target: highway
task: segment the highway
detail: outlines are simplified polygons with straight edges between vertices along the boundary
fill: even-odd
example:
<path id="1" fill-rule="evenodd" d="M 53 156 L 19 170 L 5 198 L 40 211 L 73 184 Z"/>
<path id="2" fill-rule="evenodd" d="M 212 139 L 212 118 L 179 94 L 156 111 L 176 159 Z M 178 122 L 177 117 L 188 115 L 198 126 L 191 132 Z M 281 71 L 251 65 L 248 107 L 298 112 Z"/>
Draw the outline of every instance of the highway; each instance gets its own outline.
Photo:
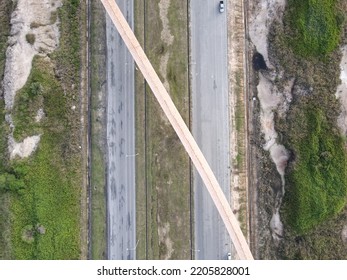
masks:
<path id="1" fill-rule="evenodd" d="M 108 147 L 107 188 L 107 197 L 108 259 L 127 260 L 136 259 L 136 244 L 135 189 L 135 146 L 134 101 L 135 97 L 134 90 L 134 62 L 124 43 L 107 14 L 106 26 L 107 48 L 107 143 Z M 133 0 L 117 0 L 117 3 L 121 9 L 131 27 L 133 27 Z"/>
<path id="2" fill-rule="evenodd" d="M 190 0 L 190 7 L 191 35 L 190 33 L 191 54 L 190 69 L 192 78 L 191 83 L 192 93 L 191 97 L 192 111 L 192 131 L 193 135 L 211 167 L 228 200 L 230 199 L 230 178 L 229 137 L 228 94 L 227 49 L 227 29 L 226 12 L 220 14 L 218 6 L 219 1 L 201 0 Z M 195 168 L 193 174 L 194 202 L 195 244 L 193 250 L 196 259 L 227 259 L 227 255 L 231 250 L 231 240 L 212 200 Z"/>

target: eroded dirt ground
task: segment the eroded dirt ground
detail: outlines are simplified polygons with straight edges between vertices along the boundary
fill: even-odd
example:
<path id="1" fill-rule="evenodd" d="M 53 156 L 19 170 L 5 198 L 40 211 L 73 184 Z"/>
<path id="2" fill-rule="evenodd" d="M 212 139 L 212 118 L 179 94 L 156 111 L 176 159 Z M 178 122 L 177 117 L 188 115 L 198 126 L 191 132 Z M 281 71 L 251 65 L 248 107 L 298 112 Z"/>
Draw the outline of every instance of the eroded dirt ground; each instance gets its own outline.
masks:
<path id="1" fill-rule="evenodd" d="M 281 217 L 281 205 L 286 186 L 286 179 L 287 165 L 291 160 L 291 152 L 284 146 L 285 142 L 277 124 L 279 116 L 284 120 L 291 105 L 293 93 L 309 94 L 311 89 L 303 89 L 295 85 L 294 80 L 287 78 L 276 52 L 269 39 L 274 24 L 281 23 L 286 4 L 286 0 L 257 0 L 248 2 L 248 40 L 247 40 L 249 68 L 249 116 L 250 142 L 249 149 L 250 157 L 251 191 L 250 200 L 255 206 L 251 211 L 252 221 L 250 243 L 255 259 L 283 259 L 290 258 L 337 259 L 346 257 L 346 235 L 347 230 L 346 210 L 336 217 L 324 223 L 313 232 L 303 236 L 299 236 L 290 232 Z M 338 123 L 342 133 L 346 135 L 346 102 L 347 98 L 346 65 L 347 50 L 345 45 L 341 45 L 341 85 L 337 88 L 336 96 L 341 100 L 342 110 Z M 317 245 L 324 242 L 335 249 L 330 252 Z"/>

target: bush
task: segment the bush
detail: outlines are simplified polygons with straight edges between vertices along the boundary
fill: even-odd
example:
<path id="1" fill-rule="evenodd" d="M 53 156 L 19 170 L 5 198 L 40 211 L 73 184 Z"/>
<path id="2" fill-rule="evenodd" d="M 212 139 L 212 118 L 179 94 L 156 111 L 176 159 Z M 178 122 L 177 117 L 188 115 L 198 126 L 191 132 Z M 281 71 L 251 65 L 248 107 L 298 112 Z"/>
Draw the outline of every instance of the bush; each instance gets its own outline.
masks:
<path id="1" fill-rule="evenodd" d="M 28 43 L 32 45 L 34 44 L 36 39 L 34 34 L 30 33 L 29 32 L 26 36 L 26 39 Z"/>
<path id="2" fill-rule="evenodd" d="M 4 173 L 0 175 L 0 190 L 11 191 L 17 191 L 25 188 L 25 184 L 23 180 L 19 179 L 17 179 L 15 175 L 8 173 Z"/>
<path id="3" fill-rule="evenodd" d="M 42 93 L 43 89 L 41 84 L 38 82 L 33 82 L 30 86 L 30 91 L 29 91 L 31 96 L 33 97 L 38 95 Z"/>

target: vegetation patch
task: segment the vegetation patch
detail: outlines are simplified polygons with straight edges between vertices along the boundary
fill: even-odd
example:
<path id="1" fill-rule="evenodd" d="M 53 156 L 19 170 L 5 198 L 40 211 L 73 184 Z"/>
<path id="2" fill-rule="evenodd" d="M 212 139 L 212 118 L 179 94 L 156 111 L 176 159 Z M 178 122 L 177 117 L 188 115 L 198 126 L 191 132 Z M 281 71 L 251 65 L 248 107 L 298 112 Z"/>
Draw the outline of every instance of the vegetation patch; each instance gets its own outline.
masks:
<path id="1" fill-rule="evenodd" d="M 289 0 L 285 22 L 288 22 L 289 34 L 290 36 L 288 40 L 296 53 L 303 57 L 316 56 L 324 56 L 336 49 L 340 41 L 341 26 L 343 18 L 343 16 L 338 13 L 336 7 L 336 0 Z"/>
<path id="2" fill-rule="evenodd" d="M 309 231 L 325 220 L 332 217 L 341 212 L 346 202 L 347 188 L 346 165 L 346 156 L 344 150 L 344 142 L 334 124 L 330 123 L 326 116 L 325 112 L 318 107 L 309 105 L 299 108 L 296 117 L 300 122 L 292 123 L 292 130 L 290 131 L 289 138 L 290 147 L 293 148 L 295 155 L 294 169 L 289 173 L 288 180 L 289 187 L 285 196 L 285 217 L 288 224 L 299 234 L 305 233 Z"/>
<path id="3" fill-rule="evenodd" d="M 7 153 L 7 145 L 8 125 L 5 121 L 3 100 L 0 99 L 0 210 L 0 258 L 25 259 L 76 259 L 80 257 L 81 250 L 80 235 L 80 194 L 81 188 L 80 121 L 78 97 L 79 93 L 80 43 L 79 25 L 80 21 L 80 1 L 64 1 L 64 5 L 59 9 L 58 14 L 61 19 L 60 30 L 60 47 L 53 53 L 49 55 L 51 59 L 36 56 L 33 61 L 32 71 L 25 86 L 17 92 L 12 116 L 15 126 L 14 137 L 19 141 L 26 137 L 37 133 L 41 134 L 41 140 L 35 153 L 27 159 L 14 159 L 9 163 Z M 9 26 L 4 29 L 0 28 L 1 71 L 3 71 L 4 53 L 6 48 L 5 41 L 9 32 Z M 39 108 L 44 110 L 45 116 L 39 123 L 34 120 Z M 7 5 L 11 6 L 12 1 L 6 1 Z M 73 110 L 72 105 L 77 108 Z"/>
<path id="4" fill-rule="evenodd" d="M 0 185 L 0 259 L 10 259 L 11 255 L 10 232 L 9 205 L 10 201 L 9 194 L 6 190 L 6 185 L 4 190 Z M 14 4 L 11 0 L 4 0 L 0 2 L 0 81 L 4 80 L 3 79 L 6 57 L 6 52 L 8 41 L 8 36 L 10 32 L 10 18 Z M 3 98 L 0 93 L 0 177 L 2 177 L 2 182 L 4 182 L 4 177 L 7 177 L 6 171 L 8 158 L 7 141 L 8 126 L 5 120 L 5 112 L 4 110 L 5 106 Z M 5 178 L 7 185 L 7 178 Z M 4 185 L 0 183 L 3 187 Z"/>
<path id="5" fill-rule="evenodd" d="M 67 115 L 69 103 L 68 98 L 64 97 L 64 92 L 62 87 L 55 77 L 50 65 L 41 58 L 37 57 L 34 61 L 31 75 L 27 83 L 17 95 L 16 109 L 23 107 L 25 110 L 19 114 L 14 113 L 15 126 L 26 123 L 30 124 L 34 122 L 28 118 L 32 113 L 24 104 L 30 104 L 30 101 L 22 97 L 38 98 L 32 91 L 34 83 L 42 83 L 42 103 L 47 116 L 40 126 L 42 134 L 38 149 L 30 158 L 23 160 L 14 160 L 11 165 L 11 173 L 16 185 L 11 197 L 11 213 L 13 258 L 18 259 L 75 259 L 79 257 L 79 186 L 80 182 L 78 174 L 79 167 L 78 162 L 69 151 L 69 141 L 70 127 Z M 42 224 L 46 229 L 45 235 L 40 234 L 35 228 L 37 224 Z M 31 130 L 25 130 L 28 134 Z"/>
<path id="6" fill-rule="evenodd" d="M 10 31 L 10 19 L 14 4 L 13 1 L 7 0 L 2 0 L 0 3 L 0 80 L 4 79 L 3 78 L 5 64 L 6 58 L 6 51 L 8 42 L 8 38 Z"/>
<path id="7" fill-rule="evenodd" d="M 149 87 L 143 88 L 141 77 L 137 76 L 137 89 L 144 91 L 146 95 L 145 99 L 141 99 L 140 94 L 137 95 L 137 146 L 140 150 L 136 160 L 140 176 L 137 176 L 137 182 L 144 183 L 145 187 L 140 184 L 137 194 L 137 215 L 144 220 L 137 219 L 137 231 L 140 242 L 137 250 L 141 258 L 156 259 L 189 259 L 191 254 L 190 245 L 190 179 L 189 158 L 175 133 L 158 104 Z M 170 32 L 174 39 L 170 46 L 161 41 L 162 23 L 160 19 L 159 0 L 155 1 L 145 1 L 145 5 L 141 6 L 141 1 L 137 1 L 136 7 L 137 21 L 142 22 L 145 8 L 144 30 L 138 27 L 137 32 L 144 32 L 145 50 L 155 69 L 159 72 L 161 62 L 160 58 L 164 55 L 168 55 L 167 69 L 161 78 L 169 83 L 171 96 L 175 104 L 185 120 L 189 123 L 189 90 L 188 85 L 187 6 L 187 1 L 170 1 L 168 12 L 168 25 Z M 146 171 L 141 173 L 141 167 Z M 144 115 L 145 119 L 140 115 Z M 144 137 L 144 141 L 140 137 Z"/>
<path id="8" fill-rule="evenodd" d="M 52 77 L 53 71 L 50 64 L 37 57 L 33 59 L 33 64 L 38 67 L 33 67 L 27 82 L 25 86 L 21 90 L 17 92 L 13 112 L 13 118 L 15 126 L 14 135 L 15 139 L 19 142 L 23 140 L 26 137 L 42 133 L 44 124 L 35 121 L 35 118 L 39 109 L 43 107 L 46 100 L 44 100 L 45 96 L 49 97 L 52 90 L 55 94 L 59 90 L 59 82 Z"/>
<path id="9" fill-rule="evenodd" d="M 91 18 L 90 35 L 91 41 L 90 45 L 91 49 L 91 100 L 90 98 L 91 106 L 91 135 L 90 139 L 91 143 L 91 202 L 91 237 L 91 259 L 107 259 L 107 238 L 106 219 L 107 215 L 106 210 L 106 164 L 105 155 L 106 151 L 105 144 L 105 132 L 106 126 L 105 113 L 106 95 L 104 82 L 106 78 L 106 53 L 105 48 L 101 47 L 106 43 L 105 24 L 106 19 L 104 10 L 100 1 L 91 1 L 91 7 L 92 11 Z"/>
<path id="10" fill-rule="evenodd" d="M 279 246 L 275 245 L 269 239 L 260 252 L 266 258 L 274 257 L 284 259 L 346 259 L 346 247 L 341 238 L 341 231 L 347 220 L 346 211 L 346 143 L 337 127 L 337 119 L 340 113 L 340 102 L 335 98 L 336 89 L 339 83 L 341 54 L 338 47 L 340 41 L 345 42 L 347 35 L 339 30 L 346 30 L 346 23 L 341 15 L 347 12 L 346 0 L 328 1 L 303 1 L 289 0 L 283 24 L 275 21 L 270 30 L 269 37 L 269 55 L 271 63 L 276 67 L 277 73 L 284 73 L 275 78 L 274 82 L 280 91 L 289 81 L 294 83 L 291 90 L 292 100 L 290 107 L 285 118 L 276 113 L 276 129 L 279 134 L 279 139 L 291 152 L 291 158 L 286 170 L 286 190 L 281 208 L 281 214 L 284 224 L 284 234 L 283 239 Z M 272 209 L 268 207 L 268 201 L 275 198 L 272 194 L 264 194 L 265 200 L 261 202 L 268 215 L 272 215 Z M 328 13 L 317 20 L 316 25 L 310 17 L 319 13 Z M 330 24 L 326 29 L 327 34 L 320 34 L 323 24 Z M 277 180 L 275 174 L 269 178 L 273 181 Z M 335 36 L 339 37 L 327 42 L 323 42 Z M 317 29 L 308 29 L 311 25 Z M 318 2 L 323 8 L 318 7 Z M 301 27 L 297 26 L 302 23 Z"/>
<path id="11" fill-rule="evenodd" d="M 33 45 L 35 42 L 35 38 L 36 40 L 35 35 L 36 34 L 29 33 L 26 35 L 26 39 L 29 44 Z"/>

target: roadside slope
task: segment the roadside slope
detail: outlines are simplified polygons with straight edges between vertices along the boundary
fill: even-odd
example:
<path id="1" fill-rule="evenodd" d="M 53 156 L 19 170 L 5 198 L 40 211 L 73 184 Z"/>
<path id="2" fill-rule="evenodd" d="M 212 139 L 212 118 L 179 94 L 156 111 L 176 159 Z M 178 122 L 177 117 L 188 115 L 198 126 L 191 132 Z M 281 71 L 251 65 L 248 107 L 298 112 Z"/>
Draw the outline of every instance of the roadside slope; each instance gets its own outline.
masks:
<path id="1" fill-rule="evenodd" d="M 13 99 L 13 111 L 9 105 L 7 114 L 12 114 L 14 127 L 13 133 L 15 141 L 19 142 L 35 133 L 41 134 L 37 148 L 32 155 L 24 159 L 13 157 L 2 177 L 6 192 L 10 198 L 9 206 L 11 226 L 11 258 L 18 259 L 72 259 L 85 258 L 85 241 L 81 234 L 81 208 L 86 206 L 81 200 L 82 173 L 85 169 L 82 164 L 81 149 L 83 133 L 81 129 L 81 98 L 80 93 L 81 79 L 81 51 L 84 38 L 80 31 L 84 24 L 83 17 L 85 9 L 77 2 L 63 1 L 63 7 L 56 6 L 57 2 L 47 4 L 59 9 L 41 17 L 35 17 L 36 21 L 23 22 L 19 34 L 25 38 L 27 43 L 23 40 L 17 41 L 13 43 L 31 44 L 24 47 L 38 50 L 40 54 L 33 58 L 32 68 L 22 88 L 18 91 Z M 54 40 L 55 26 L 59 21 L 59 42 L 55 45 Z M 26 12 L 33 11 L 32 2 L 19 7 L 26 7 Z M 16 68 L 10 73 L 15 74 Z M 16 16 L 21 15 L 18 11 Z"/>

